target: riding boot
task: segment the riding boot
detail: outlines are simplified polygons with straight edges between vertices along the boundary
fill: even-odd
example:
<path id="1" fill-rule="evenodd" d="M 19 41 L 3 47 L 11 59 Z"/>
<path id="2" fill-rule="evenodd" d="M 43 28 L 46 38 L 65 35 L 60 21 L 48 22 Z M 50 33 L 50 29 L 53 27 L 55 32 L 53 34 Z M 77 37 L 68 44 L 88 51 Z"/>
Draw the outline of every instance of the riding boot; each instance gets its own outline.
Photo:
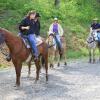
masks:
<path id="1" fill-rule="evenodd" d="M 11 60 L 11 55 L 9 53 L 6 57 L 6 59 L 9 63 Z"/>

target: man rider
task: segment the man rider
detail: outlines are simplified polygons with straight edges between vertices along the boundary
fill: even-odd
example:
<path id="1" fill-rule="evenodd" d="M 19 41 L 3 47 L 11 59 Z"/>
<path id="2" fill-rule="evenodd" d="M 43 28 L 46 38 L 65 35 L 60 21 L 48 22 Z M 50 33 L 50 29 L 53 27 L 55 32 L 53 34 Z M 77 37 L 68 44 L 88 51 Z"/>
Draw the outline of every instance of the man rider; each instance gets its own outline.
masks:
<path id="1" fill-rule="evenodd" d="M 98 41 L 99 40 L 100 42 L 99 38 L 100 40 L 100 23 L 98 22 L 98 18 L 94 18 L 96 19 L 93 19 L 93 23 L 91 25 L 90 29 L 90 33 L 94 32 L 92 33 L 96 36 L 93 36 L 96 38 L 94 39 Z"/>

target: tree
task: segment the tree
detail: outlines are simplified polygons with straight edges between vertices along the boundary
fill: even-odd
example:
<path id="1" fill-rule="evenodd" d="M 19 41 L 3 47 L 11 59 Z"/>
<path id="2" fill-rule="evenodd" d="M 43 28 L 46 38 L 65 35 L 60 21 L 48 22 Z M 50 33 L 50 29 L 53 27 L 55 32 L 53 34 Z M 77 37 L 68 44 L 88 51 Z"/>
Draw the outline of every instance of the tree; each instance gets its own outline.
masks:
<path id="1" fill-rule="evenodd" d="M 54 5 L 57 6 L 60 4 L 60 0 L 55 0 Z"/>

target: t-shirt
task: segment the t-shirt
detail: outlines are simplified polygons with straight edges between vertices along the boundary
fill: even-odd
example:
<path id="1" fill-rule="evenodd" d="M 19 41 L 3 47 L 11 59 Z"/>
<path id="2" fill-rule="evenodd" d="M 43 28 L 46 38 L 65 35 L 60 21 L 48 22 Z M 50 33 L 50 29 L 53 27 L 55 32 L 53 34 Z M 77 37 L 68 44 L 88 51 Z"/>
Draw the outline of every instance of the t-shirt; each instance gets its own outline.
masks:
<path id="1" fill-rule="evenodd" d="M 54 33 L 58 33 L 58 24 L 53 24 L 53 31 Z"/>

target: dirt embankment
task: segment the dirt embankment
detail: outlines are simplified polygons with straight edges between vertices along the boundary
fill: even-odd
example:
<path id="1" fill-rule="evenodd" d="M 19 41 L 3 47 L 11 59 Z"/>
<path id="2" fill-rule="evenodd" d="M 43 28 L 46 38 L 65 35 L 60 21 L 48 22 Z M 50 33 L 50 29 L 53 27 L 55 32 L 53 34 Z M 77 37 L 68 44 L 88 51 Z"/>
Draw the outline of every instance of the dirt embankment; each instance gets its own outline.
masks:
<path id="1" fill-rule="evenodd" d="M 5 58 L 5 56 L 0 53 L 0 67 L 3 66 L 1 67 L 5 66 L 3 67 L 10 66 L 13 64 L 11 62 L 7 62 Z"/>
<path id="2" fill-rule="evenodd" d="M 0 67 L 3 66 L 1 67 L 11 66 L 13 64 L 11 62 L 7 62 L 5 58 L 6 58 L 1 52 L 0 50 Z M 7 53 L 8 54 L 9 54 L 9 50 L 7 46 L 5 44 L 0 47 L 3 48 L 3 52 Z"/>

